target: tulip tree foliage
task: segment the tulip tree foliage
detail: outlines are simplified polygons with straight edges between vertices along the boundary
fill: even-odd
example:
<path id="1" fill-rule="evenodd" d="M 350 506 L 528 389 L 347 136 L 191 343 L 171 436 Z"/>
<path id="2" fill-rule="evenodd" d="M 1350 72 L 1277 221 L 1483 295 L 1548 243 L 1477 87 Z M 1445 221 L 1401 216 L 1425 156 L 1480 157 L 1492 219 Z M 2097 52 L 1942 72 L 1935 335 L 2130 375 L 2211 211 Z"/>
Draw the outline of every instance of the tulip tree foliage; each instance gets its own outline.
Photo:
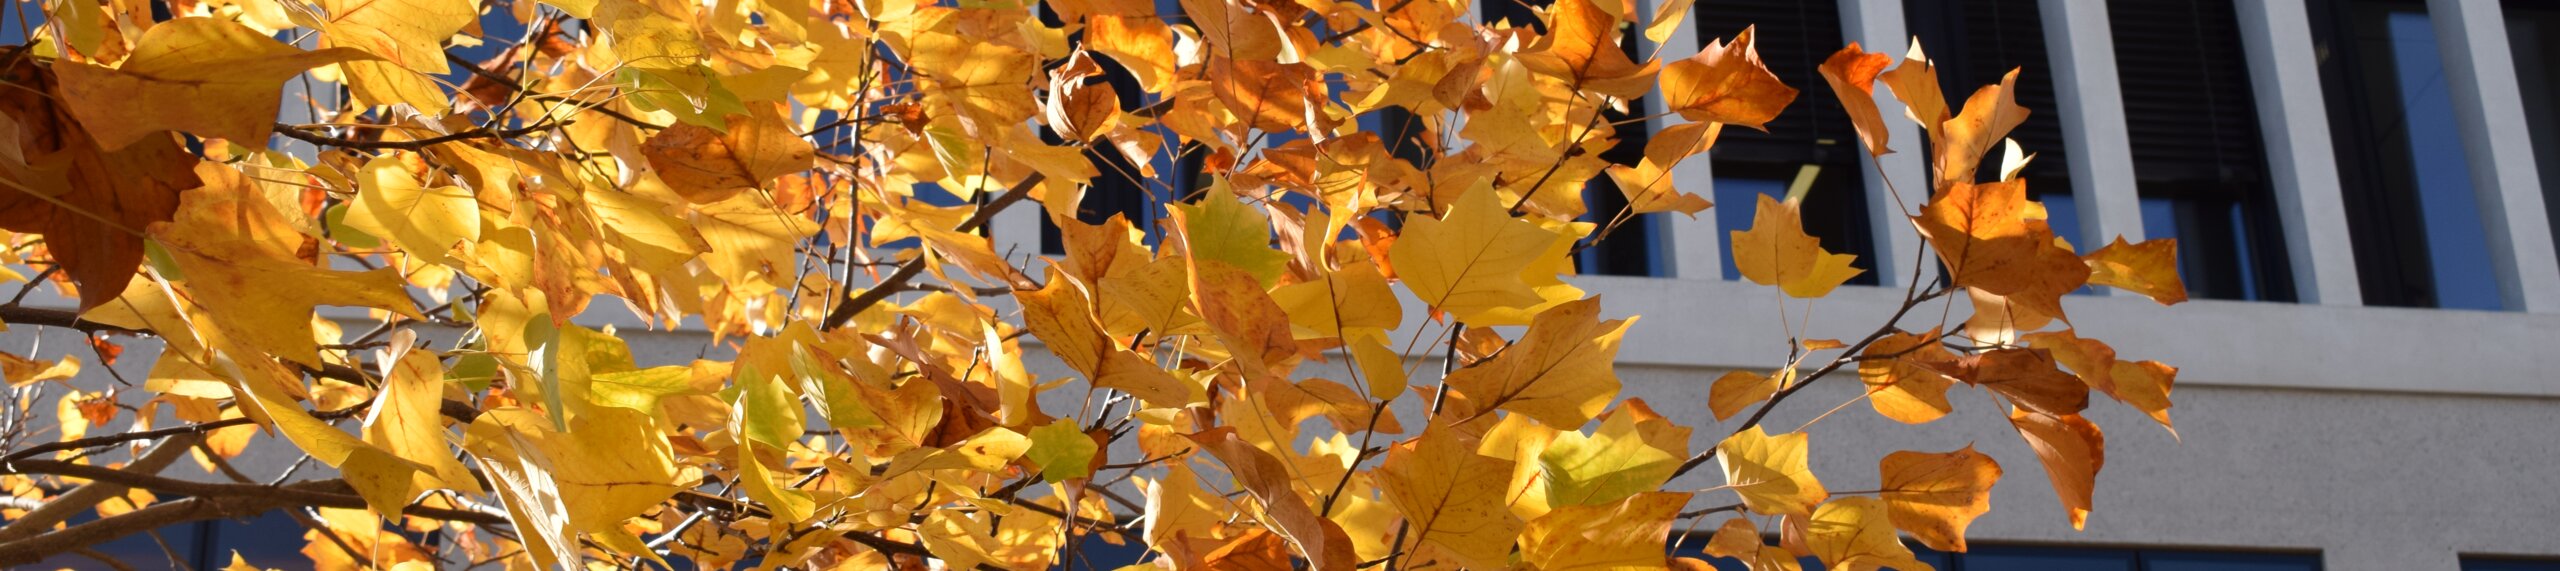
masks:
<path id="1" fill-rule="evenodd" d="M 58 327 L 91 340 L 0 360 L 10 385 L 0 566 L 93 555 L 101 542 L 190 522 L 284 511 L 301 524 L 318 568 L 750 566 L 803 569 L 1049 569 L 1109 546 L 1178 569 L 1701 568 L 1672 542 L 1767 569 L 1794 569 L 1802 556 L 1842 569 L 1923 568 L 1903 541 L 1959 552 L 1994 483 L 2015 466 L 2041 464 L 2072 527 L 2082 526 L 2104 458 L 2102 431 L 2081 414 L 2098 392 L 2168 425 L 2174 369 L 2074 334 L 2065 294 L 2097 284 L 2176 304 L 2184 298 L 2167 239 L 2080 250 L 2054 234 L 2017 172 L 2015 76 L 1949 98 L 1917 41 L 1899 60 L 1849 45 L 1819 66 L 1871 156 L 1926 150 L 1929 180 L 1892 180 L 1921 239 L 1899 308 L 1867 332 L 1799 331 L 1765 369 L 1683 380 L 1676 403 L 1623 399 L 1613 364 L 1622 341 L 1646 330 L 1573 282 L 1574 258 L 1644 215 L 1710 208 L 1669 173 L 1709 151 L 1723 128 L 1762 128 L 1798 96 L 1758 59 L 1749 29 L 1684 59 L 1639 61 L 1619 46 L 1675 33 L 1688 2 L 1641 11 L 1620 0 L 1556 0 L 1530 21 L 1482 23 L 1467 0 L 1326 1 L 914 0 L 40 0 L 19 6 L 26 41 L 0 53 L 0 200 L 11 280 L 53 293 L 0 306 L 12 336 Z M 1818 438 L 1762 419 L 1819 382 L 1864 384 L 1854 403 L 1903 424 L 2009 422 L 2034 456 L 1996 459 L 1973 448 L 1892 452 L 1877 460 L 1879 490 L 1839 491 L 1807 468 Z M 1800 222 L 1801 203 L 1864 198 L 1798 195 L 1746 203 L 1756 220 L 1729 237 L 1736 266 L 1783 308 L 1813 303 L 1874 263 L 1827 250 Z M 1055 225 L 1059 256 L 998 246 L 990 234 L 1000 216 Z M 1898 99 L 1927 141 L 1888 141 L 1877 87 Z M 147 341 L 147 375 L 76 374 Z M 1666 123 L 1627 165 L 1601 158 L 1647 119 Z M 1604 177 L 1626 196 L 1622 208 L 1587 204 L 1583 188 Z M 1140 200 L 1137 216 L 1092 205 Z M 1373 128 L 1389 112 L 1413 129 Z M 1640 96 L 1667 110 L 1641 119 Z"/>

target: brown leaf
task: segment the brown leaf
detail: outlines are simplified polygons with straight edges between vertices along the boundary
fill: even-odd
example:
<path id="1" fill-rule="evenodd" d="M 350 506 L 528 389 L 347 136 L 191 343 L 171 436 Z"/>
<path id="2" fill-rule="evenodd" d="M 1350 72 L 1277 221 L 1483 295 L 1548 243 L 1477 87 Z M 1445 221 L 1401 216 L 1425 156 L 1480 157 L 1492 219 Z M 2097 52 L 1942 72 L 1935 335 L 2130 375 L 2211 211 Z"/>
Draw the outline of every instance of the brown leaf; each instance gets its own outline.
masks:
<path id="1" fill-rule="evenodd" d="M 148 138 L 110 152 L 102 148 L 68 110 L 53 103 L 69 97 L 53 88 L 53 76 L 42 67 L 23 59 L 8 71 L 19 88 L 0 93 L 0 229 L 44 235 L 47 250 L 79 289 L 82 311 L 116 299 L 131 281 L 143 259 L 144 232 L 151 224 L 170 220 L 178 208 L 181 192 L 203 186 L 193 170 L 198 160 L 171 138 Z"/>
<path id="2" fill-rule="evenodd" d="M 2011 348 L 1962 357 L 1957 362 L 1959 379 L 2007 397 L 2018 406 L 2049 414 L 2074 414 L 2087 408 L 2089 386 L 2076 377 L 2059 369 L 2052 352 L 2040 349 Z"/>
<path id="3" fill-rule="evenodd" d="M 642 148 L 648 164 L 666 184 L 695 204 L 717 203 L 748 189 L 760 187 L 783 175 L 808 169 L 814 157 L 814 147 L 794 133 L 777 108 L 757 105 L 752 115 L 729 115 L 726 119 L 727 130 L 721 131 L 687 123 L 678 123 L 651 136 Z"/>

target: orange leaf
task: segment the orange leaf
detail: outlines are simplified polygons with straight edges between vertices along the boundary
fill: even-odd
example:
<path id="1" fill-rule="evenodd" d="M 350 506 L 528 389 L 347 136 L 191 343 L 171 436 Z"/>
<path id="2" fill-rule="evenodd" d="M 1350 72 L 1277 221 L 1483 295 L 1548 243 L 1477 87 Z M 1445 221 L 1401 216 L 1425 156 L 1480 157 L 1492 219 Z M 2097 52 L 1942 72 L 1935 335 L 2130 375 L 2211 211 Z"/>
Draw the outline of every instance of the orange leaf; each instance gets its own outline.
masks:
<path id="1" fill-rule="evenodd" d="M 1880 415 L 1909 424 L 1925 423 L 1942 417 L 1953 409 L 1944 395 L 1953 382 L 1944 372 L 1953 367 L 1955 356 L 1937 341 L 1940 332 L 1934 329 L 1924 334 L 1898 333 L 1886 336 L 1869 345 L 1860 355 L 1871 359 L 1859 362 L 1859 374 L 1869 388 L 1871 404 Z"/>
<path id="2" fill-rule="evenodd" d="M 1860 138 L 1872 156 L 1879 156 L 1892 152 L 1887 146 L 1889 135 L 1873 97 L 1874 84 L 1877 77 L 1892 61 L 1884 54 L 1863 52 L 1859 44 L 1853 42 L 1830 57 L 1817 69 L 1839 100 L 1852 121 Z"/>
<path id="3" fill-rule="evenodd" d="M 1753 40 L 1754 28 L 1747 28 L 1731 41 L 1712 44 L 1692 57 L 1670 63 L 1662 72 L 1662 88 L 1667 108 L 1692 121 L 1708 121 L 1738 125 L 1766 131 L 1764 124 L 1773 119 L 1797 96 L 1798 91 L 1786 85 L 1767 69 L 1757 54 Z"/>
<path id="4" fill-rule="evenodd" d="M 1965 530 L 1973 520 L 1989 510 L 1990 489 L 2003 473 L 1997 462 L 1969 446 L 1946 454 L 1899 451 L 1887 455 L 1880 463 L 1881 497 L 1895 526 L 1907 531 L 1929 548 L 1960 553 L 1966 550 Z"/>
<path id="5" fill-rule="evenodd" d="M 1927 237 L 1948 269 L 1955 285 L 1977 288 L 2004 297 L 2041 315 L 2062 316 L 2059 297 L 2086 284 L 2089 274 L 2088 266 L 2058 241 L 2044 221 L 2045 211 L 2042 204 L 2027 200 L 2023 179 L 1981 184 L 1957 183 L 1939 192 L 1914 219 L 1921 233 Z"/>
<path id="6" fill-rule="evenodd" d="M 1948 109 L 1935 68 L 1924 52 L 1918 38 L 1914 39 L 1901 64 L 1893 69 L 1882 73 L 1879 78 L 1887 84 L 1898 100 L 1905 104 L 1907 116 L 1934 136 L 1948 116 Z"/>
<path id="7" fill-rule="evenodd" d="M 1639 65 L 1630 59 L 1618 40 L 1625 3 L 1621 0 L 1557 0 L 1548 23 L 1549 34 L 1542 40 L 1542 48 L 1523 55 L 1520 61 L 1534 71 L 1567 80 L 1577 90 L 1596 92 L 1620 98 L 1635 98 L 1650 90 L 1660 65 L 1652 60 Z"/>
<path id="8" fill-rule="evenodd" d="M 2087 408 L 2089 386 L 2079 379 L 2059 369 L 2051 351 L 2039 349 L 2000 349 L 1977 355 L 1970 355 L 1958 359 L 1959 379 L 2007 397 L 2018 406 L 2050 414 L 2074 414 Z"/>
<path id="9" fill-rule="evenodd" d="M 2056 415 L 2041 413 L 2019 407 L 2012 410 L 2010 420 L 2021 436 L 2034 450 L 2043 464 L 2055 490 L 2068 513 L 2074 529 L 2081 529 L 2091 508 L 2094 479 L 2104 464 L 2103 433 L 2096 425 L 2076 414 Z"/>
<path id="10" fill-rule="evenodd" d="M 2164 305 L 2174 305 L 2189 299 L 2177 269 L 2176 258 L 2176 240 L 2172 238 L 2153 239 L 2137 244 L 2129 244 L 2119 235 L 2113 242 L 2084 258 L 2092 271 L 2090 283 L 2111 286 L 2142 294 Z"/>
<path id="11" fill-rule="evenodd" d="M 1961 113 L 1941 124 L 1941 130 L 1932 133 L 1936 144 L 1936 188 L 1945 188 L 1952 184 L 1973 182 L 1982 156 L 2026 119 L 2030 112 L 2016 103 L 2016 81 L 2019 71 L 2012 69 L 1998 85 L 1984 87 L 1976 91 L 1965 103 Z"/>
<path id="12" fill-rule="evenodd" d="M 1794 204 L 1783 204 L 1768 195 L 1758 195 L 1758 208 L 1753 227 L 1748 231 L 1731 231 L 1735 264 L 1743 276 L 1755 283 L 1779 286 L 1787 295 L 1800 298 L 1815 298 L 1823 296 L 1863 270 L 1851 267 L 1855 255 L 1831 253 L 1821 247 L 1820 241 L 1804 232 L 1799 211 Z"/>

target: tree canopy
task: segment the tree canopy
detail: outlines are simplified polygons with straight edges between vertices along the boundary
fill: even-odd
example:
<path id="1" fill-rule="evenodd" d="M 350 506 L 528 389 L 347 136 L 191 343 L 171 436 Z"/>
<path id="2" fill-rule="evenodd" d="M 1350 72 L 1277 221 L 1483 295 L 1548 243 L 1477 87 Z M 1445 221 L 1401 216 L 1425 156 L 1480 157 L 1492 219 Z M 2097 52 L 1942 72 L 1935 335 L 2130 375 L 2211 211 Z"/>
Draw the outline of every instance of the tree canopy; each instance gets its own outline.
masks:
<path id="1" fill-rule="evenodd" d="M 286 510 L 308 529 L 306 555 L 322 570 L 435 566 L 662 567 L 1050 569 L 1094 545 L 1134 546 L 1155 566 L 1185 569 L 1702 568 L 1671 553 L 1674 540 L 1769 571 L 1812 556 L 1834 569 L 1923 568 L 1899 537 L 1958 552 L 2005 467 L 1973 447 L 1882 456 L 1877 490 L 1834 491 L 1812 472 L 1809 429 L 1763 424 L 1771 410 L 1818 381 L 1863 383 L 1856 400 L 1899 423 L 2010 422 L 2044 468 L 2073 527 L 2088 517 L 2104 436 L 2082 413 L 2098 392 L 2168 426 L 2175 369 L 2076 334 L 2064 299 L 2090 285 L 2183 302 L 2172 241 L 2116 242 L 2086 253 L 2055 234 L 2017 172 L 2031 158 L 2010 142 L 1991 173 L 1981 167 L 2029 112 L 2014 101 L 2016 73 L 1950 104 L 1919 42 L 1899 59 L 1849 44 L 1818 67 L 1868 154 L 1926 153 L 1907 228 L 1924 238 L 1896 310 L 1867 333 L 1796 331 L 1766 367 L 1683 384 L 1679 403 L 1623 398 L 1615 366 L 1621 342 L 1645 326 L 1574 283 L 1575 259 L 1643 217 L 1694 216 L 1712 205 L 1670 174 L 1707 154 L 1724 128 L 1764 128 L 1799 95 L 1758 57 L 1750 29 L 1679 59 L 1635 58 L 1626 46 L 1680 32 L 1690 3 L 1556 0 L 1527 21 L 1481 21 L 1469 0 L 1285 1 L 541 0 L 49 0 L 23 44 L 0 49 L 0 217 L 10 278 L 27 288 L 0 310 L 12 336 L 51 326 L 87 334 L 87 346 L 0 358 L 8 382 L 0 566 L 88 555 L 98 543 L 180 523 Z M 1798 193 L 1749 203 L 1754 223 L 1729 236 L 1735 267 L 1791 315 L 1874 265 L 1805 232 L 1803 203 L 1867 199 Z M 633 357 L 636 332 L 698 330 L 701 359 L 654 365 Z M 1042 243 L 994 232 L 1006 214 L 1055 227 L 1055 256 L 1001 246 Z M 1879 82 L 1925 137 L 1889 142 Z M 233 462 L 260 446 L 297 449 L 295 469 Z M 1982 389 L 1994 404 L 1952 421 L 1956 389 Z M 80 373 L 121 359 L 149 360 L 141 379 Z M 1669 406 L 1710 410 L 1716 426 L 1678 426 Z M 1637 159 L 1602 156 L 1655 121 Z M 1597 180 L 1624 195 L 1619 209 L 1586 200 Z M 46 286 L 77 308 L 21 303 Z M 164 474 L 184 458 L 215 479 Z"/>

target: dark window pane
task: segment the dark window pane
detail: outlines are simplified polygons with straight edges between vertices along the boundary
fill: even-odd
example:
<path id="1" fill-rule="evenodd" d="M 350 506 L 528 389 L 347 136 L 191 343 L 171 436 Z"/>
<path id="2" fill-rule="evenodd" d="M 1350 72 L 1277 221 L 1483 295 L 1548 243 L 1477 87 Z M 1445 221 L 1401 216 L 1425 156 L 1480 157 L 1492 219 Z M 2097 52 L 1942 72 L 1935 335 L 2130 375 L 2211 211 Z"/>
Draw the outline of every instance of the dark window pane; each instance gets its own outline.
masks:
<path id="1" fill-rule="evenodd" d="M 2129 550 L 2050 547 L 1980 547 L 1958 556 L 1965 571 L 2137 571 L 2138 565 L 2134 553 Z"/>
<path id="2" fill-rule="evenodd" d="M 2503 306 L 2487 253 L 2486 242 L 2433 25 L 2422 2 L 2392 0 L 2335 0 L 2314 3 L 2322 79 L 2330 100 L 2330 111 L 2363 292 L 2368 305 L 2498 309 Z"/>
<path id="3" fill-rule="evenodd" d="M 2525 119 L 2532 136 L 2535 157 L 2544 192 L 2547 214 L 2556 225 L 2560 225 L 2560 89 L 2555 89 L 2554 66 L 2560 66 L 2560 6 L 2545 0 L 2506 0 L 2504 4 L 2510 42 L 2514 52 L 2514 64 L 2525 104 Z M 2555 245 L 2560 245 L 2560 232 L 2555 232 Z"/>
<path id="4" fill-rule="evenodd" d="M 1865 157 L 1852 124 L 1817 69 L 1828 56 L 1845 46 L 1837 3 L 1769 0 L 1699 0 L 1693 12 L 1701 45 L 1735 39 L 1747 26 L 1755 26 L 1755 47 L 1770 70 L 1786 84 L 1800 90 L 1798 97 L 1761 131 L 1745 128 L 1725 128 L 1707 156 L 1690 160 L 1710 160 L 1714 181 L 1714 213 L 1722 230 L 1735 231 L 1751 228 L 1758 194 L 1783 199 L 1794 184 L 1809 184 L 1802 208 L 1805 230 L 1832 252 L 1857 255 L 1856 267 L 1875 268 L 1874 228 L 1867 216 L 1868 199 L 1861 167 Z M 1719 254 L 1725 279 L 1739 279 L 1728 244 Z M 1878 283 L 1878 273 L 1868 270 L 1848 282 L 1869 285 Z"/>
<path id="5" fill-rule="evenodd" d="M 2200 298 L 2292 301 L 2290 266 L 2286 263 L 2245 61 L 2232 55 L 2243 51 L 2232 0 L 2110 0 L 2108 6 L 2129 137 L 2147 237 L 2178 239 L 2179 270 L 2192 296 Z M 2080 244 L 2085 253 L 2105 244 Z M 2079 241 L 2080 234 L 2060 234 Z"/>
<path id="6" fill-rule="evenodd" d="M 2460 567 L 2462 571 L 2560 571 L 2560 559 L 2539 559 L 2484 557 L 2465 557 L 2461 559 Z"/>
<path id="7" fill-rule="evenodd" d="M 2316 554 L 2295 554 L 2184 552 L 2145 550 L 2141 552 L 2142 571 L 2317 571 L 2321 570 L 2320 559 Z"/>
<path id="8" fill-rule="evenodd" d="M 2010 134 L 2026 151 L 2037 155 L 2020 176 L 2029 180 L 2028 190 L 2038 198 L 2072 193 L 2065 148 L 2038 0 L 1906 0 L 1909 30 L 1918 37 L 1935 64 L 1951 112 L 1959 111 L 1965 100 L 1982 86 L 1997 84 L 2011 70 L 2018 70 L 2016 102 L 2031 111 L 2030 117 Z M 2000 157 L 1996 146 L 1985 158 L 1979 170 L 1985 177 L 1998 171 Z M 2060 234 L 2076 242 L 2076 234 Z"/>

